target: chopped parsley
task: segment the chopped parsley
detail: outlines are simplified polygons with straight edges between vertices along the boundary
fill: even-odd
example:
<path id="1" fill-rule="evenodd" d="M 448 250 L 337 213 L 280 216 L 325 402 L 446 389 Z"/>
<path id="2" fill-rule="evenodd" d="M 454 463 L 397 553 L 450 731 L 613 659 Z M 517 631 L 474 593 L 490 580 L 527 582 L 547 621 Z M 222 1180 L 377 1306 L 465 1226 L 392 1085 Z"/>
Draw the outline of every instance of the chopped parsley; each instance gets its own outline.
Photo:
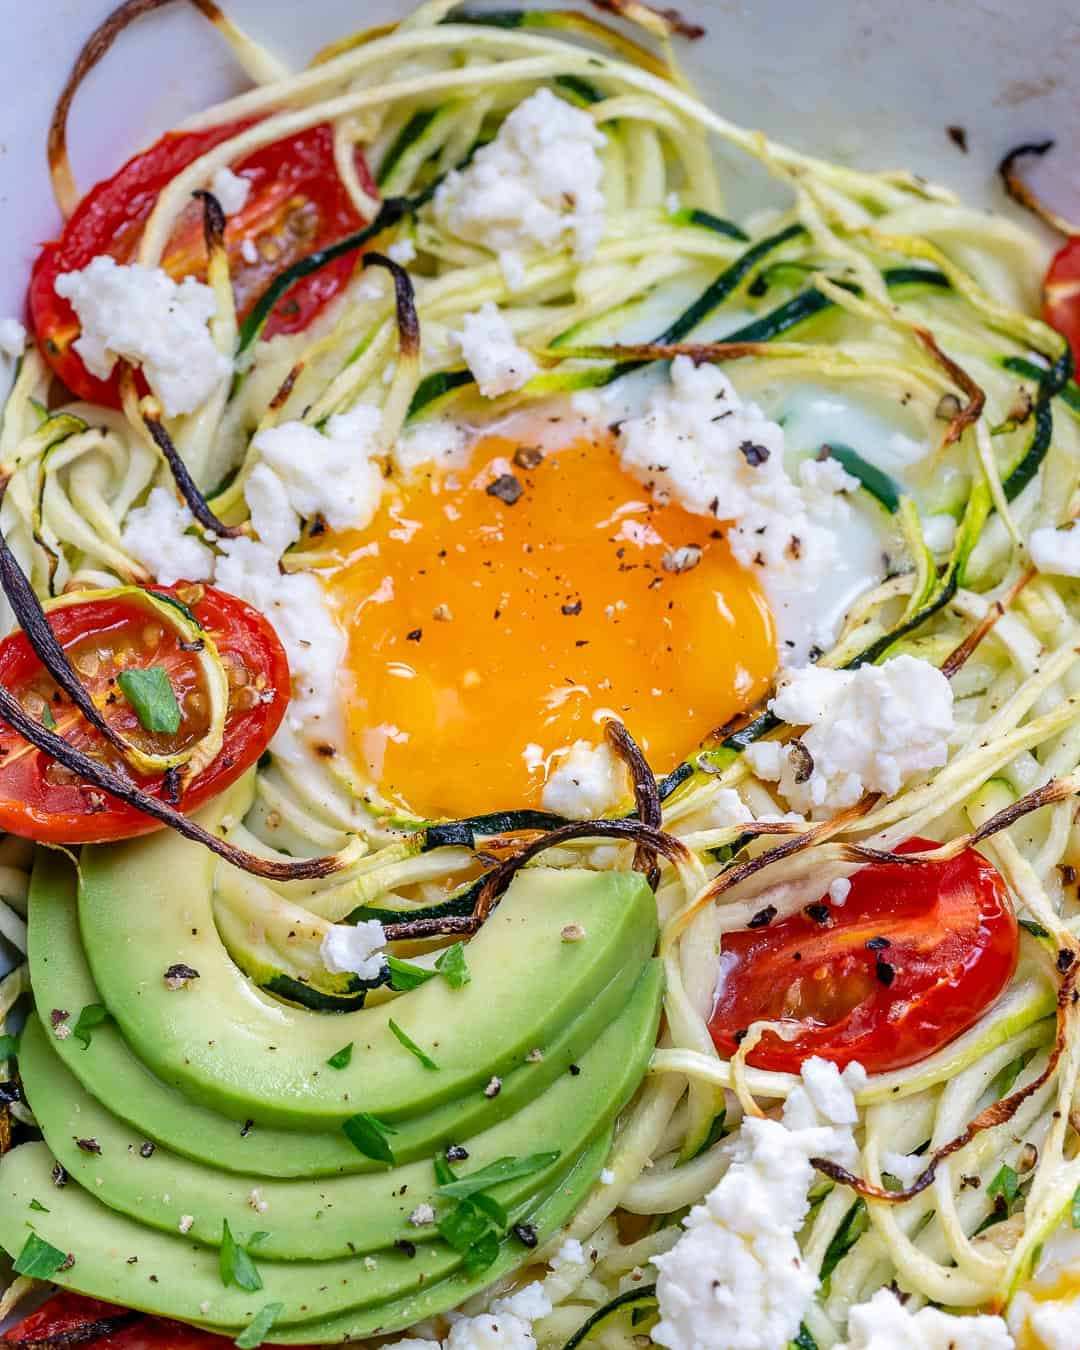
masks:
<path id="1" fill-rule="evenodd" d="M 1080 1186 L 1078 1186 L 1072 1198 L 1071 1211 L 1072 1228 L 1076 1229 L 1080 1228 Z"/>
<path id="2" fill-rule="evenodd" d="M 407 992 L 419 987 L 436 976 L 436 971 L 392 956 L 387 956 L 387 965 L 390 971 L 390 986 L 393 991 Z"/>
<path id="3" fill-rule="evenodd" d="M 68 1260 L 67 1255 L 41 1238 L 35 1233 L 31 1232 L 13 1266 L 15 1272 L 26 1277 L 44 1280 L 50 1280 Z"/>
<path id="4" fill-rule="evenodd" d="M 264 1305 L 233 1343 L 240 1350 L 254 1350 L 261 1345 L 267 1334 L 284 1309 L 284 1304 L 280 1302 L 273 1302 Z"/>
<path id="5" fill-rule="evenodd" d="M 47 702 L 42 706 L 41 719 L 41 724 L 48 730 L 56 730 L 57 724 L 51 708 Z"/>
<path id="6" fill-rule="evenodd" d="M 72 1035 L 82 1043 L 84 1049 L 89 1047 L 93 1031 L 111 1019 L 111 1014 L 102 1004 L 91 1004 L 85 1006 L 80 1013 L 76 1022 L 72 1028 Z"/>
<path id="7" fill-rule="evenodd" d="M 117 677 L 117 683 L 134 710 L 141 725 L 147 731 L 172 735 L 178 731 L 181 723 L 181 712 L 172 686 L 165 668 L 160 665 L 144 668 L 135 668 L 122 671 Z"/>
<path id="8" fill-rule="evenodd" d="M 343 1132 L 357 1150 L 364 1155 L 374 1160 L 394 1164 L 395 1158 L 386 1136 L 397 1133 L 396 1129 L 367 1112 L 362 1112 L 345 1120 L 342 1126 Z"/>
<path id="9" fill-rule="evenodd" d="M 435 962 L 435 968 L 446 980 L 452 989 L 460 989 L 470 982 L 471 976 L 467 968 L 464 943 L 458 942 L 442 952 Z"/>
<path id="10" fill-rule="evenodd" d="M 32 1198 L 29 1203 L 29 1208 L 33 1211 L 48 1214 L 50 1211 L 35 1198 Z"/>
<path id="11" fill-rule="evenodd" d="M 553 1151 L 515 1157 L 511 1156 L 500 1158 L 466 1177 L 440 1182 L 438 1195 L 460 1199 L 473 1197 L 487 1188 L 509 1180 L 520 1178 L 545 1169 L 558 1160 L 560 1153 Z"/>
<path id="12" fill-rule="evenodd" d="M 234 1238 L 227 1219 L 223 1219 L 222 1240 L 219 1255 L 219 1265 L 222 1284 L 226 1286 L 233 1284 L 248 1292 L 254 1292 L 263 1288 L 263 1282 L 248 1252 Z M 261 1233 L 258 1237 L 262 1240 L 266 1237 Z"/>
<path id="13" fill-rule="evenodd" d="M 339 1070 L 346 1068 L 351 1062 L 353 1050 L 353 1042 L 350 1042 L 332 1055 L 329 1058 L 326 1062 L 328 1066 L 334 1069 Z"/>
<path id="14" fill-rule="evenodd" d="M 389 1029 L 402 1046 L 412 1054 L 422 1065 L 426 1070 L 438 1071 L 439 1065 L 414 1041 L 407 1034 L 393 1019 L 389 1019 Z"/>
<path id="15" fill-rule="evenodd" d="M 995 1199 L 1000 1195 L 1002 1202 L 1002 1207 L 1007 1214 L 1011 1212 L 1019 1192 L 1019 1177 L 1016 1171 L 1007 1164 L 1003 1164 L 987 1187 L 987 1196 Z"/>

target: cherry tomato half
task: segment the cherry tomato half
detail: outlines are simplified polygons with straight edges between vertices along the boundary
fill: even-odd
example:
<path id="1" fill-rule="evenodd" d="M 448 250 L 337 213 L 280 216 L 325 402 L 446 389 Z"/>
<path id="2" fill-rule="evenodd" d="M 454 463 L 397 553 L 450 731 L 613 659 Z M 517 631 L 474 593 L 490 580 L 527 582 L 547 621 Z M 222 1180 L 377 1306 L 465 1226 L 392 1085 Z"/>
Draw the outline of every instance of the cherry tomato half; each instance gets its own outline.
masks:
<path id="1" fill-rule="evenodd" d="M 91 1324 L 122 1316 L 124 1309 L 79 1295 L 62 1292 L 55 1295 L 6 1333 L 5 1341 L 16 1344 L 49 1338 L 77 1332 Z M 78 1343 L 84 1350 L 213 1350 L 231 1345 L 230 1340 L 176 1322 L 150 1317 L 142 1317 L 131 1325 L 107 1335 Z"/>
<path id="2" fill-rule="evenodd" d="M 1080 358 L 1080 236 L 1071 237 L 1052 260 L 1044 285 L 1044 318 L 1069 340 L 1075 357 Z"/>
<path id="3" fill-rule="evenodd" d="M 83 682 L 112 726 L 147 749 L 167 754 L 188 743 L 200 732 L 199 679 L 195 653 L 182 651 L 176 631 L 154 622 L 152 614 L 129 595 L 92 599 L 50 612 L 50 623 Z M 290 679 L 286 655 L 269 621 L 245 603 L 215 588 L 182 585 L 157 591 L 184 600 L 216 643 L 230 683 L 222 752 L 184 788 L 178 806 L 189 813 L 231 784 L 258 759 L 280 724 L 288 702 Z M 99 842 L 131 837 L 162 828 L 159 822 L 93 787 L 0 723 L 0 829 L 44 842 Z M 120 757 L 85 720 L 44 670 L 24 633 L 17 632 L 0 642 L 0 684 L 12 692 L 32 715 L 47 722 L 46 704 L 58 734 L 76 747 L 114 765 Z M 143 732 L 133 708 L 117 689 L 116 674 L 136 666 L 164 666 L 184 716 L 175 738 Z M 149 794 L 170 801 L 166 778 L 142 778 L 126 770 Z"/>
<path id="4" fill-rule="evenodd" d="M 883 1072 L 919 1062 L 968 1029 L 1003 990 L 1016 967 L 1019 929 L 1002 877 L 978 852 L 969 849 L 951 861 L 916 865 L 872 864 L 854 874 L 850 893 L 842 906 L 823 901 L 780 922 L 723 936 L 721 976 L 709 1028 L 720 1052 L 734 1054 L 742 1031 L 757 1019 L 802 1021 L 804 1028 L 790 1043 L 768 1031 L 748 1056 L 748 1062 L 760 1068 L 798 1072 L 803 1059 L 817 1055 L 843 1066 L 856 1059 L 870 1072 Z M 898 849 L 899 853 L 936 848 L 936 844 L 916 837 Z"/>
<path id="5" fill-rule="evenodd" d="M 81 200 L 59 239 L 44 245 L 33 268 L 29 293 L 30 314 L 42 351 L 55 373 L 76 396 L 110 406 L 120 406 L 116 375 L 103 382 L 90 374 L 73 348 L 81 327 L 69 302 L 55 295 L 56 276 L 85 267 L 94 256 L 107 253 L 124 263 L 134 256 L 144 223 L 164 187 L 190 163 L 251 123 L 235 122 L 198 132 L 166 134 L 147 150 L 133 157 L 111 178 L 98 184 Z M 227 219 L 225 237 L 238 310 L 242 318 L 276 276 L 300 259 L 360 229 L 363 224 L 335 168 L 332 130 L 324 123 L 260 149 L 232 167 L 252 184 L 245 207 Z M 348 281 L 356 260 L 346 255 L 298 282 L 280 301 L 264 329 L 264 336 L 302 331 Z M 174 278 L 205 275 L 206 260 L 201 206 L 193 201 L 183 212 L 163 254 L 162 265 Z M 360 153 L 355 165 L 366 190 L 376 192 Z"/>

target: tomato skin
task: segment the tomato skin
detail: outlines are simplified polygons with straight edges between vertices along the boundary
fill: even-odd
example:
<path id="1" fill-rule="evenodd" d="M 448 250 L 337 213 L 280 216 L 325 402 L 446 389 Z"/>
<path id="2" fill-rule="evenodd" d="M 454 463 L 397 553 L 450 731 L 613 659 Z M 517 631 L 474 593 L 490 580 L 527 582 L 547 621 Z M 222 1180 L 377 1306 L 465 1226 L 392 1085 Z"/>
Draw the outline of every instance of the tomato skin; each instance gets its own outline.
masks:
<path id="1" fill-rule="evenodd" d="M 210 1350 L 232 1344 L 228 1339 L 169 1320 L 146 1317 L 115 1333 L 81 1343 L 85 1350 Z M 59 1292 L 6 1333 L 5 1340 L 16 1344 L 70 1332 L 87 1324 L 123 1315 L 124 1309 L 76 1294 Z"/>
<path id="2" fill-rule="evenodd" d="M 192 605 L 193 612 L 215 641 L 222 659 L 241 665 L 265 689 L 266 699 L 244 709 L 230 702 L 222 751 L 185 789 L 179 807 L 188 814 L 232 784 L 259 758 L 280 724 L 288 704 L 290 677 L 286 655 L 268 619 L 240 600 L 214 588 L 202 587 L 202 598 Z M 0 722 L 0 829 L 46 843 L 100 842 L 133 837 L 163 828 L 159 822 L 105 793 L 93 792 L 102 804 L 94 810 L 85 785 L 78 780 L 55 782 L 46 777 L 52 761 Z M 146 624 L 146 610 L 120 600 L 89 600 L 85 603 L 56 609 L 48 617 L 63 647 L 97 633 L 104 644 L 133 622 L 140 626 Z M 0 642 L 0 683 L 17 695 L 42 671 L 41 665 L 24 633 L 16 632 Z M 162 778 L 142 779 L 127 771 L 151 796 L 166 799 L 166 784 Z M 78 718 L 80 744 L 97 735 Z M 159 594 L 175 595 L 183 587 L 157 588 Z"/>
<path id="3" fill-rule="evenodd" d="M 81 329 L 72 305 L 54 292 L 58 275 L 85 267 L 96 255 L 109 254 L 124 263 L 133 258 L 144 223 L 162 190 L 187 165 L 251 124 L 250 118 L 197 132 L 168 133 L 147 150 L 131 158 L 113 177 L 96 185 L 80 202 L 59 239 L 43 245 L 32 271 L 28 301 L 31 320 L 46 360 L 65 385 L 78 397 L 108 406 L 119 407 L 118 375 L 102 381 L 89 373 L 73 347 Z M 225 236 L 238 311 L 242 317 L 277 274 L 297 260 L 363 227 L 334 165 L 332 128 L 323 123 L 256 151 L 232 167 L 252 184 L 246 206 L 227 220 Z M 264 330 L 264 336 L 302 331 L 347 283 L 356 261 L 347 255 L 297 283 L 275 308 Z M 163 254 L 162 265 L 172 277 L 205 276 L 206 260 L 201 207 L 193 202 L 182 214 Z M 376 191 L 359 151 L 355 162 L 366 191 Z M 243 245 L 258 240 L 254 261 L 244 257 Z"/>
<path id="4" fill-rule="evenodd" d="M 746 1059 L 757 1068 L 797 1072 L 804 1059 L 818 1055 L 843 1067 L 856 1059 L 873 1074 L 903 1067 L 924 1059 L 968 1029 L 1005 988 L 1016 967 L 1019 939 L 1017 920 L 1000 873 L 971 848 L 947 863 L 871 864 L 853 875 L 851 892 L 843 906 L 829 905 L 827 896 L 812 911 L 829 919 L 821 924 L 805 910 L 773 925 L 723 935 L 721 961 L 726 960 L 709 1027 L 717 1048 L 729 1057 L 738 1047 L 738 1034 L 756 1019 L 804 1021 L 804 1029 L 790 1043 L 767 1031 Z M 935 848 L 931 841 L 911 839 L 896 851 L 909 852 Z"/>
<path id="5" fill-rule="evenodd" d="M 1044 319 L 1068 339 L 1075 356 L 1080 353 L 1080 235 L 1070 238 L 1052 260 L 1044 285 Z"/>
<path id="6" fill-rule="evenodd" d="M 216 1350 L 233 1345 L 232 1339 L 167 1319 L 145 1316 L 127 1327 L 109 1335 L 80 1343 L 82 1350 Z M 56 1336 L 102 1320 L 125 1314 L 125 1309 L 77 1294 L 60 1291 L 5 1334 L 4 1342 L 13 1344 Z"/>

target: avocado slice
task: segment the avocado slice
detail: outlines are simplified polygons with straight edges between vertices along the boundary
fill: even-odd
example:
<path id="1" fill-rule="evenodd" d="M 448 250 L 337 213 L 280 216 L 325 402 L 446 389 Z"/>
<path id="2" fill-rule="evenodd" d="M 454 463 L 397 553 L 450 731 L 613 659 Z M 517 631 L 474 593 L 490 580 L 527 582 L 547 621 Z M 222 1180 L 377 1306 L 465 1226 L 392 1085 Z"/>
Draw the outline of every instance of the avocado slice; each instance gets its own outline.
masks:
<path id="1" fill-rule="evenodd" d="M 149 1073 L 134 1056 L 114 1024 L 98 1026 L 88 1048 L 71 1038 L 52 1041 L 54 1051 L 93 1097 L 149 1140 L 222 1171 L 269 1177 L 299 1178 L 372 1171 L 382 1166 L 362 1156 L 341 1133 L 298 1132 L 275 1128 L 255 1114 L 251 1129 L 188 1100 Z M 504 1077 L 502 1089 L 494 1099 L 477 1092 L 400 1127 L 394 1139 L 395 1158 L 404 1163 L 499 1122 L 523 1107 L 577 1061 L 625 1005 L 652 950 L 652 934 L 642 928 L 629 939 L 618 971 L 576 1020 L 541 1048 L 544 1059 L 519 1065 Z M 63 854 L 39 849 L 30 883 L 29 941 L 32 982 L 43 1022 L 55 1008 L 68 1010 L 72 1022 L 83 1007 L 102 1002 L 83 953 L 77 924 L 75 870 Z"/>
<path id="2" fill-rule="evenodd" d="M 16 1256 L 31 1232 L 75 1258 L 69 1270 L 57 1272 L 53 1280 L 62 1287 L 127 1307 L 233 1332 L 247 1324 L 266 1303 L 280 1302 L 283 1306 L 275 1325 L 284 1328 L 317 1318 L 322 1322 L 369 1308 L 381 1326 L 383 1314 L 373 1311 L 389 1301 L 401 1300 L 438 1281 L 453 1296 L 448 1277 L 463 1267 L 460 1256 L 440 1240 L 416 1244 L 414 1256 L 393 1247 L 374 1258 L 308 1262 L 264 1262 L 258 1267 L 265 1287 L 254 1294 L 222 1283 L 218 1252 L 181 1236 L 159 1233 L 105 1207 L 72 1180 L 58 1190 L 52 1183 L 53 1157 L 45 1144 L 23 1144 L 0 1159 L 0 1246 Z M 511 1211 L 511 1223 L 520 1222 L 538 1212 L 546 1214 L 544 1237 L 569 1214 L 594 1180 L 612 1140 L 609 1128 L 567 1165 L 546 1196 Z M 518 1263 L 528 1252 L 512 1238 L 504 1245 Z M 547 1210 L 542 1207 L 548 1197 L 555 1201 Z M 494 1277 L 486 1271 L 482 1285 Z"/>
<path id="3" fill-rule="evenodd" d="M 435 979 L 383 1005 L 332 1016 L 280 1003 L 253 986 L 229 957 L 214 923 L 211 900 L 214 870 L 225 863 L 179 835 L 162 833 L 125 843 L 84 849 L 80 865 L 79 914 L 85 952 L 103 1001 L 138 1057 L 160 1078 L 187 1096 L 239 1121 L 252 1116 L 295 1130 L 331 1129 L 362 1110 L 394 1124 L 482 1090 L 487 1082 L 517 1066 L 532 1047 L 547 1042 L 576 1017 L 610 980 L 636 935 L 656 936 L 655 900 L 642 874 L 531 867 L 518 874 L 494 913 L 467 946 L 472 981 L 461 990 Z M 432 1072 L 405 1049 L 388 1027 L 391 1018 L 439 1064 Z M 200 973 L 185 989 L 169 990 L 163 978 L 167 967 L 179 961 Z M 348 1040 L 356 1045 L 351 1064 L 340 1072 L 327 1071 L 326 1060 Z M 565 942 L 560 935 L 571 924 L 585 927 L 584 939 Z"/>
<path id="4" fill-rule="evenodd" d="M 375 1251 L 401 1240 L 430 1239 L 434 1230 L 410 1225 L 408 1215 L 423 1201 L 438 1203 L 430 1158 L 377 1173 L 313 1180 L 266 1181 L 254 1176 L 232 1175 L 159 1148 L 147 1159 L 139 1153 L 144 1137 L 95 1101 L 64 1066 L 40 1020 L 31 1017 L 22 1037 L 19 1062 L 24 1091 L 50 1148 L 69 1174 L 104 1204 L 150 1226 L 175 1234 L 185 1213 L 194 1216 L 190 1238 L 212 1246 L 220 1243 L 223 1217 L 235 1234 L 250 1228 L 254 1220 L 249 1198 L 256 1187 L 266 1207 L 257 1222 L 271 1234 L 259 1247 L 259 1257 L 271 1260 L 315 1260 Z M 471 1138 L 457 1137 L 470 1159 L 458 1169 L 462 1176 L 501 1157 L 555 1151 L 561 1160 L 574 1156 L 615 1116 L 639 1084 L 655 1042 L 663 982 L 660 962 L 650 961 L 624 1009 L 579 1060 L 577 1074 L 563 1073 L 553 1085 L 513 1116 Z M 491 1195 L 508 1210 L 546 1188 L 563 1163 L 556 1162 L 546 1169 L 492 1188 Z M 98 1152 L 86 1151 L 88 1140 Z"/>
<path id="5" fill-rule="evenodd" d="M 267 1340 L 277 1344 L 329 1345 L 399 1331 L 461 1304 L 488 1287 L 522 1264 L 522 1249 L 512 1236 L 502 1243 L 496 1261 L 479 1275 L 470 1275 L 463 1269 L 436 1285 L 426 1283 L 403 1296 L 372 1307 L 273 1331 Z M 580 1207 L 593 1185 L 610 1146 L 610 1137 L 604 1137 L 595 1142 L 557 1188 L 525 1217 L 536 1227 L 541 1242 L 546 1242 Z"/>

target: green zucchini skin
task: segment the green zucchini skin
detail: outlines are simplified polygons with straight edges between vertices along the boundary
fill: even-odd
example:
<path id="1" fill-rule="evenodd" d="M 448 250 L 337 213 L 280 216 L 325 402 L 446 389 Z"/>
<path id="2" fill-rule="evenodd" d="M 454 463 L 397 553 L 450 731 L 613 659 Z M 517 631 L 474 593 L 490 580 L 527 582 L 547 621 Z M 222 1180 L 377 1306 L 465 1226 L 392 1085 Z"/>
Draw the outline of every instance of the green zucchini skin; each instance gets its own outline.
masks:
<path id="1" fill-rule="evenodd" d="M 561 1350 L 575 1350 L 599 1326 L 620 1310 L 649 1306 L 657 1303 L 656 1283 L 652 1283 L 621 1293 L 593 1313 L 565 1343 Z"/>
<path id="2" fill-rule="evenodd" d="M 406 151 L 425 133 L 438 114 L 438 107 L 418 110 L 403 127 L 389 149 L 379 169 L 377 181 L 380 186 L 386 182 Z"/>
<path id="3" fill-rule="evenodd" d="M 264 990 L 284 1000 L 318 1012 L 332 1013 L 353 1012 L 363 1007 L 368 989 L 390 982 L 388 969 L 386 976 L 372 981 L 355 980 L 355 994 L 338 996 L 324 993 L 281 972 L 263 981 L 257 981 Z"/>
<path id="4" fill-rule="evenodd" d="M 895 514 L 899 509 L 902 492 L 898 483 L 888 474 L 863 458 L 857 451 L 846 445 L 830 442 L 828 446 L 823 447 L 849 474 L 858 479 L 862 487 L 890 514 Z"/>

